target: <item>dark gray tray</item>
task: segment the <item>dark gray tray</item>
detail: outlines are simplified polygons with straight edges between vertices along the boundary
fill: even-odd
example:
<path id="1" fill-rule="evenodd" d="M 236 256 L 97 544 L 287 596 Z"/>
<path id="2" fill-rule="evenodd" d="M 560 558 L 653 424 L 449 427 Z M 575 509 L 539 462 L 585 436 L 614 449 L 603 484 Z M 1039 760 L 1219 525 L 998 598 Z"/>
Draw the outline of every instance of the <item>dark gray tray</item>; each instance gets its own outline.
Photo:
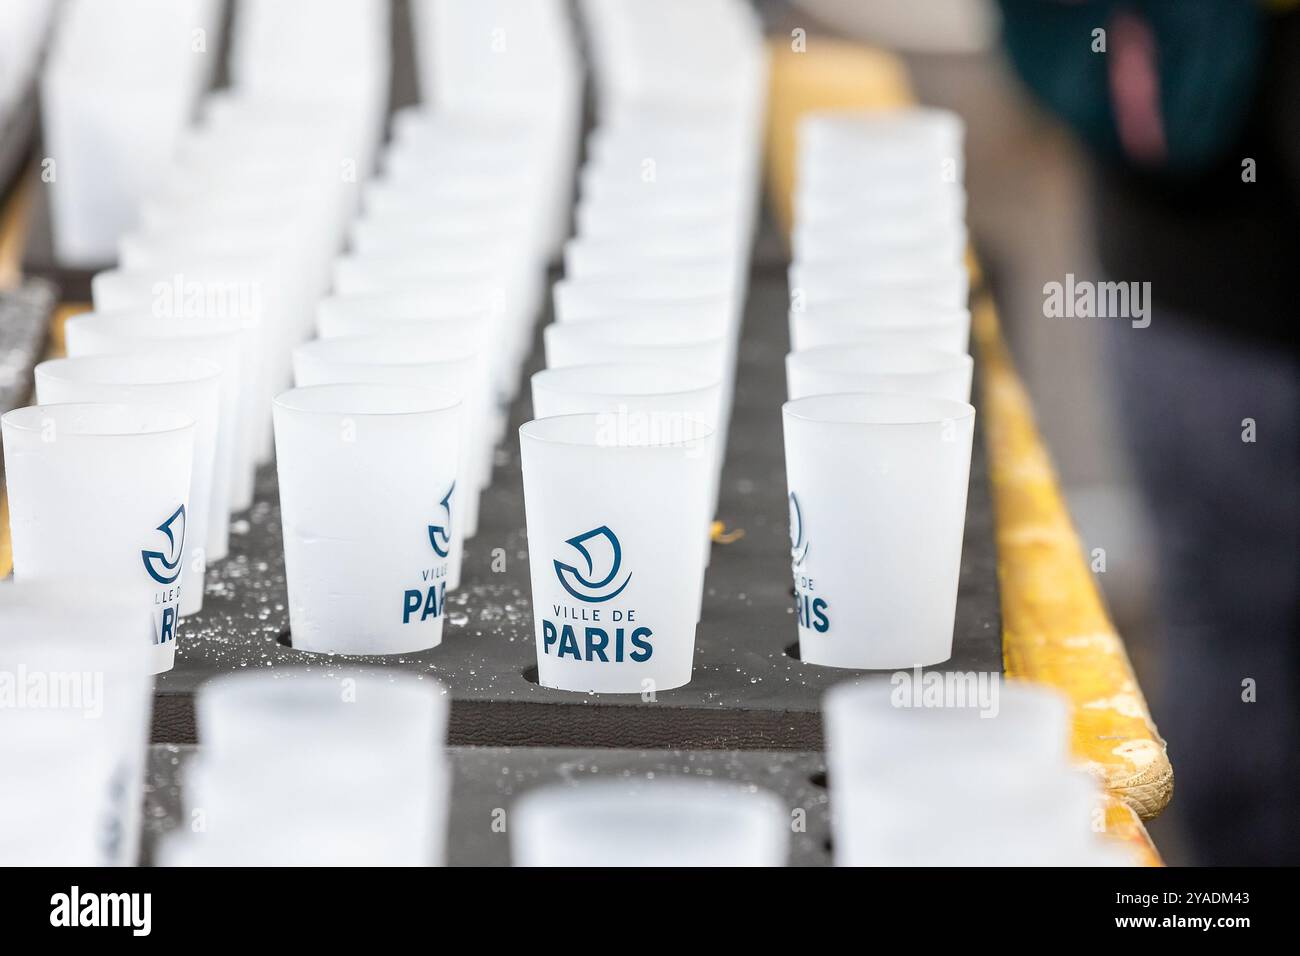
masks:
<path id="1" fill-rule="evenodd" d="M 544 688 L 534 682 L 535 653 L 517 440 L 513 427 L 530 417 L 526 386 L 511 412 L 512 428 L 498 453 L 494 480 L 483 501 L 479 534 L 468 544 L 461 589 L 448 597 L 444 643 L 433 651 L 389 657 L 322 657 L 286 647 L 287 607 L 274 469 L 260 474 L 255 507 L 233 528 L 230 557 L 210 570 L 204 610 L 182 625 L 175 669 L 159 678 L 154 727 L 155 742 L 190 742 L 196 739 L 192 693 L 208 677 L 254 667 L 300 664 L 337 671 L 359 664 L 380 664 L 433 675 L 449 687 L 453 698 L 449 741 L 456 745 L 709 749 L 820 750 L 819 700 L 826 688 L 856 673 L 804 664 L 787 653 L 798 641 L 792 605 L 780 407 L 785 393 L 782 360 L 788 348 L 785 280 L 778 270 L 753 279 L 740 352 L 734 412 L 720 498 L 719 518 L 745 535 L 733 543 L 716 545 L 708 572 L 692 682 L 644 704 L 636 695 L 586 695 Z M 1001 632 L 990 505 L 982 438 L 976 435 L 953 655 L 939 670 L 1002 671 Z M 503 547 L 508 560 L 503 574 L 490 571 L 492 550 Z M 539 347 L 530 359 L 529 372 L 542 364 Z"/>
<path id="2" fill-rule="evenodd" d="M 508 834 L 493 829 L 494 811 L 505 809 L 507 826 L 514 799 L 535 787 L 558 782 L 614 777 L 692 777 L 754 785 L 772 791 L 790 810 L 803 809 L 805 830 L 791 833 L 789 865 L 806 866 L 830 865 L 830 854 L 827 791 L 821 782 L 823 766 L 819 755 L 806 753 L 698 751 L 691 752 L 512 748 L 450 748 L 449 756 L 453 772 L 453 787 L 448 828 L 447 861 L 450 866 L 501 866 L 509 864 Z M 183 824 L 179 772 L 197 749 L 191 746 L 154 746 L 151 750 L 145 790 L 143 862 L 151 862 L 160 837 Z"/>

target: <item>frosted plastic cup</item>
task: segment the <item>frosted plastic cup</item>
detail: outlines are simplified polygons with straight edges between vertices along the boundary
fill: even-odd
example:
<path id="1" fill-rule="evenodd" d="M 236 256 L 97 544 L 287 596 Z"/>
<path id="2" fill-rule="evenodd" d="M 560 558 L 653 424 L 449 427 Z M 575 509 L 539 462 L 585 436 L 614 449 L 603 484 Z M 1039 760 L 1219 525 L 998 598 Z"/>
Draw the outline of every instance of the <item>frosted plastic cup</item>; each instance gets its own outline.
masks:
<path id="1" fill-rule="evenodd" d="M 1090 825 L 1100 807 L 1101 794 L 1096 783 L 1085 775 L 1060 769 L 1050 770 L 982 751 L 973 752 L 897 752 L 882 762 L 871 776 L 863 776 L 850 791 L 832 783 L 831 803 L 835 861 L 839 866 L 976 866 L 1077 865 L 1091 856 L 1100 843 Z"/>
<path id="2" fill-rule="evenodd" d="M 616 362 L 663 365 L 693 369 L 724 379 L 726 373 L 727 341 L 723 334 L 696 321 L 674 317 L 668 318 L 647 315 L 634 317 L 551 324 L 543 330 L 546 363 L 548 368 Z"/>
<path id="3" fill-rule="evenodd" d="M 862 166 L 887 168 L 900 174 L 905 170 L 913 170 L 912 175 L 940 182 L 951 181 L 941 177 L 941 162 L 946 160 L 956 165 L 950 169 L 960 182 L 965 128 L 961 117 L 952 111 L 928 107 L 910 107 L 901 109 L 864 111 L 832 110 L 807 114 L 799 120 L 797 132 L 801 177 L 805 170 L 827 167 L 847 173 Z"/>
<path id="4" fill-rule="evenodd" d="M 832 345 L 791 353 L 786 356 L 787 397 L 792 400 L 815 395 L 845 392 L 886 392 L 924 395 L 969 403 L 973 366 L 971 356 L 943 350 L 905 347 Z"/>
<path id="5" fill-rule="evenodd" d="M 214 476 L 214 486 L 226 481 L 226 494 L 231 512 L 242 511 L 251 505 L 253 478 L 250 442 L 240 439 L 246 435 L 244 409 L 247 391 L 242 373 L 247 341 L 242 324 L 236 319 L 195 318 L 161 318 L 134 313 L 89 313 L 71 317 L 64 324 L 66 349 L 70 357 L 148 353 L 213 362 L 221 367 L 220 401 L 217 460 L 229 462 L 229 474 Z M 210 521 L 207 555 L 209 561 L 224 559 L 228 551 L 228 522 Z"/>
<path id="6" fill-rule="evenodd" d="M 794 353 L 827 347 L 854 346 L 885 349 L 910 348 L 935 349 L 956 354 L 968 354 L 971 315 L 967 309 L 921 302 L 903 303 L 866 299 L 859 302 L 847 302 L 805 310 L 792 309 L 789 314 L 791 345 Z"/>
<path id="7" fill-rule="evenodd" d="M 474 349 L 410 334 L 387 334 L 319 339 L 299 346 L 294 353 L 295 384 L 299 387 L 355 383 L 434 387 L 454 393 L 462 403 L 458 476 L 451 500 L 454 505 L 454 517 L 446 531 L 451 537 L 448 578 L 448 588 L 459 587 L 465 527 L 472 523 L 477 528 L 478 497 L 488 481 L 482 449 L 487 426 L 485 404 L 489 397 L 482 387 L 477 354 Z"/>
<path id="8" fill-rule="evenodd" d="M 964 229 L 968 195 L 959 183 L 936 188 L 933 184 L 899 183 L 882 174 L 876 183 L 865 183 L 859 174 L 851 183 L 839 178 L 821 182 L 801 182 L 796 185 L 793 201 L 796 221 L 801 228 L 825 234 L 848 233 L 885 227 L 895 229 L 909 226 L 943 230 Z"/>
<path id="9" fill-rule="evenodd" d="M 734 785 L 691 780 L 616 780 L 544 787 L 525 794 L 511 807 L 511 851 L 513 865 L 527 867 L 739 867 L 784 867 L 789 845 L 788 811 L 772 793 Z"/>
<path id="10" fill-rule="evenodd" d="M 806 262 L 834 261 L 852 257 L 859 262 L 888 261 L 904 253 L 915 259 L 932 259 L 938 262 L 963 263 L 968 243 L 967 229 L 964 224 L 891 217 L 887 220 L 813 225 L 797 224 L 791 234 L 792 260 Z"/>
<path id="11" fill-rule="evenodd" d="M 574 238 L 565 243 L 564 260 L 566 276 L 578 279 L 606 275 L 622 275 L 641 265 L 678 268 L 713 267 L 726 274 L 734 274 L 747 263 L 737 244 L 707 234 L 703 236 L 651 236 L 639 242 L 626 242 L 595 238 Z"/>
<path id="12" fill-rule="evenodd" d="M 10 769 L 1 799 L 13 812 L 0 815 L 14 829 L 31 829 L 43 815 L 52 828 L 41 833 L 43 846 L 32 843 L 29 864 L 47 866 L 66 861 L 84 865 L 133 866 L 138 855 L 149 715 L 153 693 L 148 609 L 126 596 L 86 587 L 70 603 L 63 588 L 20 581 L 0 585 L 0 671 L 15 690 L 0 710 L 0 757 Z M 21 837 L 0 822 L 0 844 L 9 852 Z M 29 798 L 22 814 L 10 802 L 26 793 Z M 18 856 L 5 856 L 6 863 L 17 864 Z M 44 688 L 38 697 L 29 692 L 36 687 Z"/>
<path id="13" fill-rule="evenodd" d="M 572 366 L 540 370 L 531 378 L 534 419 L 548 418 L 563 415 L 600 412 L 619 416 L 625 430 L 643 430 L 648 434 L 669 431 L 678 426 L 677 420 L 684 415 L 688 420 L 701 422 L 716 432 L 722 409 L 721 384 L 716 376 L 691 369 L 664 366 L 610 363 L 601 365 Z M 723 452 L 715 440 L 712 449 L 711 475 L 708 516 L 716 515 Z M 712 537 L 710 524 L 706 523 L 704 533 L 705 565 L 709 563 Z M 703 582 L 702 578 L 697 618 L 702 611 Z"/>
<path id="14" fill-rule="evenodd" d="M 518 386 L 517 373 L 531 341 L 533 320 L 539 307 L 540 275 L 518 273 L 508 277 L 495 267 L 452 268 L 440 269 L 418 256 L 402 255 L 376 255 L 335 260 L 335 292 L 341 295 L 369 293 L 400 292 L 437 285 L 472 290 L 486 302 L 489 327 L 485 332 L 485 344 L 494 358 L 494 376 L 503 397 L 512 398 Z"/>
<path id="15" fill-rule="evenodd" d="M 187 516 L 186 579 L 179 606 L 182 617 L 198 612 L 202 607 L 207 560 L 206 551 L 211 521 L 228 521 L 228 484 L 223 482 L 220 489 L 226 500 L 214 498 L 220 404 L 220 367 L 210 361 L 157 354 L 140 353 L 133 355 L 93 356 L 45 361 L 34 369 L 37 403 L 43 405 L 76 403 L 147 404 L 174 408 L 194 420 L 194 458 Z"/>
<path id="16" fill-rule="evenodd" d="M 738 202 L 726 197 L 710 202 L 671 202 L 650 204 L 642 203 L 594 203 L 584 199 L 575 207 L 576 234 L 581 237 L 619 238 L 652 235 L 661 230 L 698 230 L 719 236 L 722 240 L 743 245 L 748 241 L 751 230 L 750 220 Z"/>
<path id="17" fill-rule="evenodd" d="M 292 643 L 299 650 L 340 654 L 393 654 L 429 649 L 441 643 L 453 536 L 461 406 L 457 394 L 432 388 L 371 384 L 346 384 L 294 389 L 278 396 L 273 406 Z"/>
<path id="18" fill-rule="evenodd" d="M 725 266 L 716 268 L 680 270 L 670 268 L 659 270 L 637 269 L 618 276 L 605 276 L 578 280 L 565 278 L 555 283 L 552 289 L 556 322 L 561 323 L 616 317 L 629 307 L 651 310 L 663 307 L 686 306 L 713 318 L 715 330 L 731 334 L 739 320 L 740 299 L 735 293 L 731 274 Z"/>
<path id="19" fill-rule="evenodd" d="M 521 425 L 520 439 L 539 677 L 542 686 L 585 692 L 646 694 L 685 685 L 691 678 L 699 593 L 704 566 L 700 532 L 708 520 L 714 433 L 704 425 L 679 415 L 668 435 L 625 428 L 617 415 L 597 412 L 536 420 Z"/>
<path id="20" fill-rule="evenodd" d="M 125 594 L 88 584 L 77 591 L 77 602 L 69 602 L 64 586 L 19 580 L 0 585 L 0 671 L 15 690 L 0 707 L 0 757 L 9 769 L 1 801 L 10 802 L 30 784 L 33 799 L 24 815 L 0 814 L 0 819 L 17 828 L 29 828 L 50 806 L 63 813 L 50 819 L 57 829 L 41 834 L 43 846 L 32 846 L 31 865 L 49 865 L 66 860 L 88 865 L 134 866 L 139 852 L 144 766 L 153 689 L 149 608 Z M 16 837 L 0 822 L 0 845 L 12 850 Z M 39 697 L 28 692 L 40 686 Z"/>
<path id="21" fill-rule="evenodd" d="M 124 404 L 66 404 L 20 408 L 1 417 L 15 579 L 64 587 L 69 594 L 89 585 L 117 590 L 151 612 L 151 673 L 171 669 L 179 630 L 179 607 L 186 580 L 187 511 L 194 452 L 194 420 L 179 410 L 160 406 Z"/>
<path id="22" fill-rule="evenodd" d="M 725 451 L 733 388 L 735 340 L 730 334 L 719 332 L 712 326 L 690 318 L 637 313 L 621 318 L 550 324 L 542 331 L 547 368 L 610 363 L 650 364 L 692 369 L 718 378 L 722 384 L 717 441 L 718 448 Z"/>
<path id="23" fill-rule="evenodd" d="M 284 274 L 297 272 L 297 267 L 283 265 L 279 260 L 281 249 L 266 244 L 254 249 L 250 240 L 232 236 L 221 239 L 217 249 L 202 250 L 205 238 L 192 229 L 179 229 L 168 239 L 152 238 L 145 253 L 129 257 L 131 246 L 123 243 L 123 269 L 98 274 L 91 282 L 97 312 L 144 309 L 154 316 L 197 318 L 238 318 L 244 329 L 241 380 L 246 384 L 241 395 L 241 412 L 250 425 L 245 439 L 251 462 L 269 462 L 270 446 L 269 400 L 288 379 L 288 348 L 295 340 L 294 331 L 305 309 L 299 301 L 301 292 L 288 293 Z M 237 485 L 236 502 L 245 500 L 247 489 Z"/>
<path id="24" fill-rule="evenodd" d="M 622 218 L 606 215 L 598 208 L 586 207 L 585 218 L 579 222 L 577 241 L 613 244 L 634 248 L 649 245 L 683 249 L 701 249 L 734 248 L 747 251 L 748 245 L 734 217 L 707 211 L 676 216 Z"/>
<path id="25" fill-rule="evenodd" d="M 421 336 L 440 343 L 444 342 L 472 347 L 477 354 L 481 387 L 489 394 L 486 400 L 487 430 L 481 450 L 483 472 L 490 478 L 495 443 L 504 436 L 507 417 L 507 397 L 513 389 L 507 382 L 497 380 L 506 373 L 503 351 L 495 345 L 493 310 L 502 308 L 500 302 L 491 302 L 490 292 L 482 288 L 453 282 L 425 285 L 411 285 L 388 291 L 329 296 L 318 302 L 317 331 L 321 338 L 375 334 L 401 334 Z M 466 523 L 466 537 L 473 537 L 477 525 Z"/>
<path id="26" fill-rule="evenodd" d="M 824 695 L 822 705 L 829 776 L 846 781 L 859 772 L 869 777 L 885 762 L 903 752 L 938 754 L 979 753 L 1014 759 L 1049 773 L 1068 767 L 1072 709 L 1067 697 L 1048 687 L 1021 681 L 1005 681 L 995 674 L 975 676 L 989 679 L 983 683 L 963 683 L 948 696 L 932 701 L 913 674 L 905 674 L 907 680 L 876 678 L 838 684 Z"/>
<path id="27" fill-rule="evenodd" d="M 324 761 L 342 760 L 362 751 L 382 753 L 409 765 L 441 757 L 446 739 L 449 703 L 445 688 L 437 681 L 380 668 L 358 668 L 340 671 L 293 667 L 226 675 L 203 683 L 196 698 L 197 723 L 207 757 L 222 763 L 252 754 L 277 759 L 318 749 Z"/>
<path id="28" fill-rule="evenodd" d="M 789 283 L 792 303 L 802 301 L 811 309 L 830 301 L 872 294 L 889 294 L 903 286 L 925 289 L 926 296 L 955 307 L 966 307 L 969 295 L 969 274 L 962 263 L 906 262 L 850 263 L 794 263 L 789 268 Z"/>
<path id="29" fill-rule="evenodd" d="M 785 403 L 783 413 L 791 531 L 791 554 L 801 661 L 842 668 L 893 669 L 937 664 L 950 658 L 963 535 L 975 409 L 968 404 L 923 396 L 851 393 L 805 398 Z"/>

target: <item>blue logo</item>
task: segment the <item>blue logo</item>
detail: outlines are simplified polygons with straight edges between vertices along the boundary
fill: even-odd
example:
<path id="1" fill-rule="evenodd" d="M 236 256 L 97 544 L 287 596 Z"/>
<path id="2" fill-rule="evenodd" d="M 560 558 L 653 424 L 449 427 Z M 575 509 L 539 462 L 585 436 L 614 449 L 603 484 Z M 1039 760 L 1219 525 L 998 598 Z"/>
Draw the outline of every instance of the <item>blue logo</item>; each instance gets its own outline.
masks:
<path id="1" fill-rule="evenodd" d="M 146 570 L 153 579 L 161 584 L 168 585 L 174 583 L 181 573 L 181 562 L 186 526 L 186 512 L 183 504 L 156 529 L 166 537 L 168 544 L 168 552 L 142 550 L 141 554 Z"/>
<path id="2" fill-rule="evenodd" d="M 451 547 L 452 507 L 451 503 L 455 487 L 454 480 L 446 495 L 441 499 L 440 504 L 445 514 L 444 525 L 428 525 L 428 533 L 431 546 L 438 556 L 444 558 L 448 557 Z"/>
<path id="3" fill-rule="evenodd" d="M 789 513 L 792 562 L 794 567 L 802 566 L 807 555 L 809 544 L 806 538 L 806 532 L 798 499 L 792 491 L 789 495 Z"/>
<path id="4" fill-rule="evenodd" d="M 586 576 L 574 566 L 554 559 L 554 566 L 559 581 L 566 591 L 575 598 L 586 603 L 598 603 L 610 600 L 622 592 L 630 581 L 631 573 L 615 588 L 608 590 L 619 573 L 621 565 L 621 545 L 613 531 L 606 526 L 602 526 L 569 539 L 565 542 L 579 552 L 586 564 Z M 605 541 L 609 553 L 607 561 L 598 562 L 591 547 L 592 542 Z M 607 567 L 609 571 L 598 580 L 594 580 L 598 567 Z M 607 548 L 595 548 L 599 553 Z"/>

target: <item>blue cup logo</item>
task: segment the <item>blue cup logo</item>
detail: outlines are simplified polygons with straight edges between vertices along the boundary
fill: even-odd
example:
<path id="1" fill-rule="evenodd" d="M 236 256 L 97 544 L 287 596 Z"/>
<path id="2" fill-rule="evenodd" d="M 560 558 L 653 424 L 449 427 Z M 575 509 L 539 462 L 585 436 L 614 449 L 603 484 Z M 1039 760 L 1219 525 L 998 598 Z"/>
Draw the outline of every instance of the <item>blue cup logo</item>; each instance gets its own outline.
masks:
<path id="1" fill-rule="evenodd" d="M 155 593 L 155 644 L 163 644 L 175 639 L 180 588 L 176 583 L 181 574 L 186 530 L 186 510 L 183 503 L 162 523 L 155 529 L 166 541 L 165 550 L 141 549 L 141 556 L 144 567 L 150 578 L 163 587 Z"/>
<path id="2" fill-rule="evenodd" d="M 420 573 L 421 582 L 419 587 L 403 590 L 402 624 L 421 623 L 431 620 L 435 621 L 442 617 L 445 605 L 447 578 L 447 559 L 451 550 L 453 498 L 456 484 L 454 480 L 447 492 L 438 502 L 442 512 L 438 520 L 442 523 L 426 525 L 428 542 L 440 563 L 436 566 L 423 569 Z"/>
<path id="3" fill-rule="evenodd" d="M 541 616 L 541 651 L 545 655 L 597 664 L 644 663 L 653 655 L 653 630 L 639 619 L 638 608 L 621 603 L 609 604 L 624 591 L 632 578 L 631 572 L 622 573 L 622 545 L 612 529 L 603 525 L 564 541 L 578 557 L 569 564 L 559 558 L 552 561 L 559 585 L 578 603 L 553 602 L 549 607 L 550 614 Z"/>
<path id="4" fill-rule="evenodd" d="M 183 504 L 177 510 L 155 529 L 164 535 L 167 542 L 166 551 L 141 550 L 142 558 L 146 570 L 153 580 L 164 585 L 169 585 L 175 582 L 181 573 L 181 563 L 186 525 L 186 512 Z"/>
<path id="5" fill-rule="evenodd" d="M 789 511 L 792 569 L 795 586 L 795 609 L 800 626 L 824 635 L 830 628 L 829 603 L 816 593 L 816 580 L 803 570 L 810 544 L 803 512 L 797 495 L 791 491 L 789 495 Z"/>
<path id="6" fill-rule="evenodd" d="M 448 558 L 451 546 L 452 520 L 452 501 L 455 488 L 454 480 L 446 495 L 439 501 L 443 512 L 442 524 L 436 525 L 432 524 L 428 525 L 428 532 L 430 543 L 434 551 L 439 557 Z"/>
<path id="7" fill-rule="evenodd" d="M 585 572 L 579 571 L 577 567 L 555 559 L 553 563 L 559 582 L 568 594 L 585 603 L 602 603 L 610 600 L 622 592 L 631 579 L 631 572 L 617 586 L 613 583 L 619 574 L 622 561 L 622 549 L 617 536 L 605 525 L 569 539 L 564 542 L 579 553 L 586 568 Z M 601 569 L 607 569 L 603 575 L 595 579 Z"/>
<path id="8" fill-rule="evenodd" d="M 801 508 L 797 497 L 793 492 L 789 494 L 789 514 L 792 562 L 794 567 L 802 566 L 806 558 L 809 544 L 807 538 Z"/>

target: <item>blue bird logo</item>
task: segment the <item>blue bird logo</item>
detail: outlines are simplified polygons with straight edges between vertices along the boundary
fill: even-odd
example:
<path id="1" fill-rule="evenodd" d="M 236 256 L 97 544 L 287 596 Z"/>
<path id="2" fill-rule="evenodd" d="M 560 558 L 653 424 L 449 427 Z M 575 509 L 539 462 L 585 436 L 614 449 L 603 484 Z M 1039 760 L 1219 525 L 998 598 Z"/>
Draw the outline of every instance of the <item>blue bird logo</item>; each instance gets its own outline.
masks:
<path id="1" fill-rule="evenodd" d="M 168 544 L 168 552 L 142 550 L 142 560 L 149 575 L 160 584 L 168 585 L 174 583 L 181 573 L 181 563 L 186 527 L 186 510 L 182 504 L 160 525 L 155 529 L 166 537 Z"/>
<path id="2" fill-rule="evenodd" d="M 792 491 L 789 495 L 789 514 L 792 563 L 794 567 L 802 566 L 806 558 L 809 546 L 806 535 L 801 509 L 797 496 Z"/>
<path id="3" fill-rule="evenodd" d="M 622 592 L 630 581 L 631 572 L 618 586 L 609 591 L 621 568 L 621 545 L 613 531 L 605 525 L 569 539 L 565 542 L 580 554 L 586 566 L 585 574 L 572 565 L 566 564 L 556 559 L 554 565 L 558 580 L 564 589 L 575 598 L 586 603 L 598 603 L 610 600 Z M 598 562 L 592 550 L 602 551 L 607 549 L 601 548 L 593 549 L 592 544 L 604 541 L 608 551 L 608 562 Z M 599 580 L 595 580 L 596 569 L 607 565 L 608 571 Z"/>
<path id="4" fill-rule="evenodd" d="M 437 555 L 442 558 L 448 557 L 451 545 L 452 513 L 452 499 L 455 488 L 454 480 L 446 495 L 441 499 L 440 503 L 445 515 L 442 525 L 428 525 L 428 533 L 431 546 Z"/>

